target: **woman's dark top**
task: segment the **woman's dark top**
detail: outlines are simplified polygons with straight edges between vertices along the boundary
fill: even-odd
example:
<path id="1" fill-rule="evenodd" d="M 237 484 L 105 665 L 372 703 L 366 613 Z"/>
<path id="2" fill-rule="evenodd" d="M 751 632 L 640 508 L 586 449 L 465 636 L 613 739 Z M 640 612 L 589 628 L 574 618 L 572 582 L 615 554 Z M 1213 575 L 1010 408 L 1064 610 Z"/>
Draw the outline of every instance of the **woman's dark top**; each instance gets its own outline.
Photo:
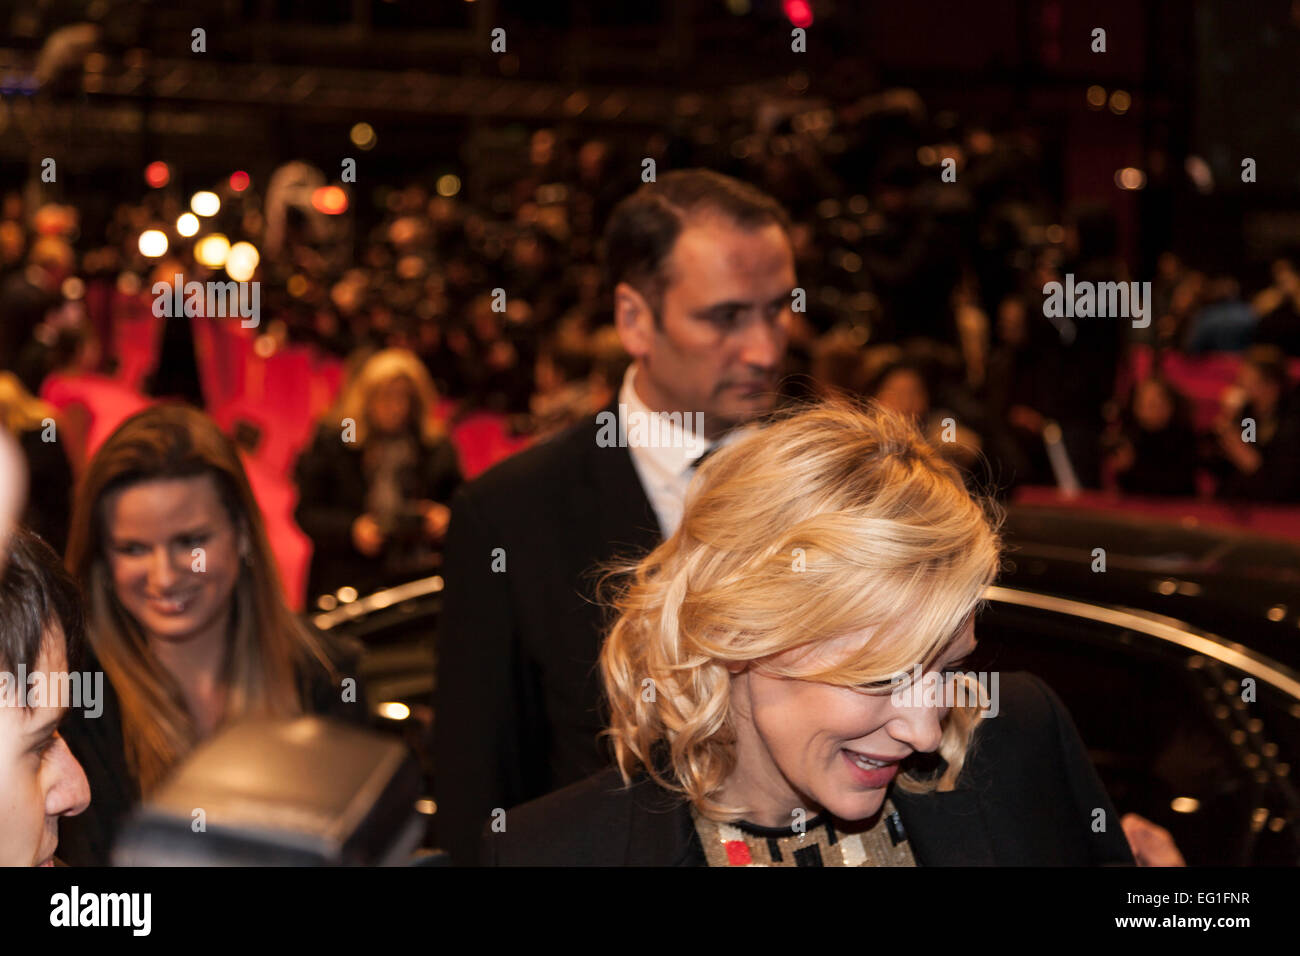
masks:
<path id="1" fill-rule="evenodd" d="M 123 737 L 121 708 L 118 695 L 105 675 L 102 712 L 97 718 L 87 718 L 81 710 L 69 710 L 60 732 L 87 775 L 91 793 L 90 807 L 78 816 L 60 818 L 57 858 L 72 866 L 109 866 L 111 846 L 126 816 L 142 801 L 139 785 L 128 769 Z M 336 681 L 317 663 L 299 673 L 299 686 L 309 713 L 331 717 L 362 726 L 370 722 L 363 685 L 357 671 L 360 646 L 332 635 L 317 635 L 338 672 Z M 343 702 L 339 681 L 348 676 L 357 680 L 355 703 Z M 90 652 L 79 669 L 93 673 L 102 669 L 97 659 Z"/>
<path id="2" fill-rule="evenodd" d="M 911 794 L 894 785 L 890 791 L 918 866 L 976 865 L 1133 865 L 1134 861 L 1116 811 L 1092 765 L 1064 704 L 1042 680 L 1024 672 L 1001 674 L 998 716 L 982 720 L 955 790 L 943 793 Z M 704 866 L 705 858 L 687 803 L 642 776 L 625 789 L 617 770 L 611 768 L 556 792 L 508 811 L 505 831 L 493 832 L 490 820 L 483 828 L 481 860 L 485 865 L 528 866 Z"/>
<path id="3" fill-rule="evenodd" d="M 314 544 L 308 583 L 308 607 L 314 606 L 315 597 L 347 585 L 362 593 L 430 574 L 436 567 L 436 551 L 422 535 L 423 520 L 413 508 L 420 499 L 447 504 L 463 479 L 454 445 L 446 438 L 430 444 L 412 437 L 407 444 L 371 440 L 365 444 L 344 442 L 338 427 L 320 427 L 310 447 L 299 457 L 294 476 L 300 494 L 294 518 Z M 388 526 L 385 546 L 374 558 L 363 555 L 354 547 L 351 531 L 354 520 L 374 509 L 388 512 L 375 516 Z"/>

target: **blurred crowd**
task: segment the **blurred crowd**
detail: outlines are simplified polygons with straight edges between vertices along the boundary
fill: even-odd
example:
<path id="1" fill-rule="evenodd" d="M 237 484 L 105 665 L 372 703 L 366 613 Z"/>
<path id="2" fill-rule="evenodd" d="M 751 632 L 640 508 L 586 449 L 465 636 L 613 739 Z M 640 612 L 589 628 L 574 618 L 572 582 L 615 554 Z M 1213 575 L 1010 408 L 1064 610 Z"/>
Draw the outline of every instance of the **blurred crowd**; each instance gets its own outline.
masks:
<path id="1" fill-rule="evenodd" d="M 331 215 L 302 200 L 301 184 L 325 180 L 305 164 L 293 164 L 243 189 L 221 188 L 222 207 L 210 226 L 259 249 L 264 348 L 306 345 L 344 360 L 353 379 L 376 352 L 404 349 L 428 379 L 418 382 L 409 363 L 389 362 L 416 414 L 435 401 L 450 402 L 450 422 L 480 411 L 504 417 L 510 434 L 540 439 L 604 406 L 616 395 L 628 361 L 614 332 L 599 259 L 600 232 L 614 203 L 640 186 L 647 157 L 661 170 L 704 165 L 771 192 L 791 213 L 798 278 L 807 308 L 795 313 L 783 389 L 791 400 L 843 389 L 903 410 L 983 488 L 1004 496 L 1023 484 L 1111 488 L 1137 495 L 1200 495 L 1260 502 L 1300 502 L 1300 405 L 1291 371 L 1300 352 L 1300 277 L 1290 259 L 1273 262 L 1269 283 L 1245 296 L 1238 278 L 1195 271 L 1172 250 L 1160 257 L 1154 276 L 1133 275 L 1121 257 L 1117 219 L 1104 204 L 1061 204 L 1042 145 L 1029 128 L 963 122 L 950 112 L 931 112 L 910 90 L 892 90 L 821 112 L 767 111 L 747 126 L 610 138 L 543 128 L 522 135 L 520 150 L 478 154 L 464 180 L 449 174 L 351 188 L 347 212 Z M 195 260 L 195 239 L 181 239 L 169 225 L 187 210 L 178 188 L 142 189 L 142 195 L 119 203 L 101 228 L 84 229 L 77 204 L 43 204 L 13 192 L 0 205 L 0 368 L 0 423 L 28 434 L 49 414 L 38 396 L 52 372 L 114 372 L 113 328 L 126 308 L 147 309 L 153 281 L 226 275 Z M 1045 316 L 1042 287 L 1067 275 L 1099 281 L 1152 280 L 1153 320 L 1147 329 L 1117 318 L 1064 319 Z M 1212 427 L 1198 426 L 1188 399 L 1163 372 L 1168 356 L 1241 355 Z M 168 318 L 149 394 L 203 402 L 188 321 Z M 415 456 L 439 489 L 416 488 L 400 520 L 435 532 L 445 517 L 430 510 L 459 480 L 423 454 Z M 369 547 L 373 529 L 328 530 L 316 512 L 303 525 L 314 536 L 349 533 L 358 548 Z M 138 239 L 150 227 L 172 231 L 168 251 L 147 259 Z M 1144 378 L 1124 374 L 1135 347 L 1152 353 Z M 310 461 L 298 469 L 298 480 L 324 487 Z"/>

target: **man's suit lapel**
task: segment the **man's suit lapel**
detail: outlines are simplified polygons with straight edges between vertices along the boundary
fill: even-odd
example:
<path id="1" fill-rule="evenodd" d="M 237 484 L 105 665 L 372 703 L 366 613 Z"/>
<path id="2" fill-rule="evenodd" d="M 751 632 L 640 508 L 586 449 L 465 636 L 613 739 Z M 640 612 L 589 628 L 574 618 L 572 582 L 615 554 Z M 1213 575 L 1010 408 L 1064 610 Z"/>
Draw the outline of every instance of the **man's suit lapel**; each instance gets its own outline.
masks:
<path id="1" fill-rule="evenodd" d="M 662 538 L 657 519 L 634 466 L 630 450 L 625 447 L 600 447 L 597 442 L 598 427 L 594 421 L 584 453 L 586 466 L 582 470 L 582 479 L 575 488 L 579 509 L 594 509 L 596 520 L 594 524 L 598 534 L 602 553 L 610 553 L 611 548 L 619 555 L 644 554 L 659 544 Z M 603 410 L 617 416 L 617 404 Z"/>
<path id="2" fill-rule="evenodd" d="M 977 792 L 968 788 L 942 793 L 912 794 L 895 787 L 891 792 L 891 798 L 899 813 L 918 864 L 924 866 L 995 866 L 994 851 Z"/>

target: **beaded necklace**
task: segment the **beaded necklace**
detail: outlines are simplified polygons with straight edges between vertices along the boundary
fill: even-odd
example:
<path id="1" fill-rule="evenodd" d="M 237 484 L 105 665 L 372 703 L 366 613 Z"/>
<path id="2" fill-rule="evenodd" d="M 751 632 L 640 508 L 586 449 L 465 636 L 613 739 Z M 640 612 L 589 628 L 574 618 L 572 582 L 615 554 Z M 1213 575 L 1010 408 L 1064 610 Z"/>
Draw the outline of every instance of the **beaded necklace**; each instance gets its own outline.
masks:
<path id="1" fill-rule="evenodd" d="M 888 797 L 872 827 L 860 832 L 848 833 L 836 828 L 830 815 L 824 813 L 807 822 L 801 833 L 793 827 L 763 827 L 745 822 L 727 823 L 715 821 L 701 815 L 692 807 L 692 817 L 709 866 L 917 866 L 899 815 Z"/>

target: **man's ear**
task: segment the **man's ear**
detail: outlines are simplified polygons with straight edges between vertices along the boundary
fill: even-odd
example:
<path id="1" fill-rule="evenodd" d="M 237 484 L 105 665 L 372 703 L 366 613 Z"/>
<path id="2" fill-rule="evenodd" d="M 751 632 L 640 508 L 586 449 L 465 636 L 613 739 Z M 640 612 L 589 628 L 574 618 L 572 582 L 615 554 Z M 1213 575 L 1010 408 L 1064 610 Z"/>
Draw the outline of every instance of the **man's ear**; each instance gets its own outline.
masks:
<path id="1" fill-rule="evenodd" d="M 624 348 L 634 360 L 650 354 L 655 329 L 654 314 L 649 304 L 642 294 L 629 283 L 621 282 L 616 285 L 614 292 L 614 314 L 615 326 Z"/>

